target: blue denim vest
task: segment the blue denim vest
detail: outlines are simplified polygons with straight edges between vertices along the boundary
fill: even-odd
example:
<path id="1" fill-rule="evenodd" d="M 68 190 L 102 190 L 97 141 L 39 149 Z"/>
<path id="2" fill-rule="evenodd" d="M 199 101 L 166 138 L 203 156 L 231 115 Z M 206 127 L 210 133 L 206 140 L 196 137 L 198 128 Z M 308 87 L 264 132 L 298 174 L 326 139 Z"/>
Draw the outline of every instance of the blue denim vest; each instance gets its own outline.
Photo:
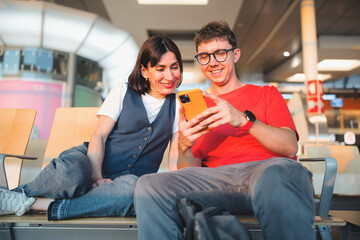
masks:
<path id="1" fill-rule="evenodd" d="M 160 164 L 162 160 L 163 154 L 172 136 L 172 130 L 175 117 L 175 111 L 176 107 L 175 94 L 171 94 L 167 96 L 164 103 L 154 121 L 150 125 L 145 107 L 139 94 L 135 93 L 132 89 L 128 88 L 124 98 L 122 111 L 115 125 L 106 142 L 105 153 L 103 165 L 103 174 L 107 175 L 119 173 L 124 171 L 139 176 L 144 174 L 157 172 Z"/>

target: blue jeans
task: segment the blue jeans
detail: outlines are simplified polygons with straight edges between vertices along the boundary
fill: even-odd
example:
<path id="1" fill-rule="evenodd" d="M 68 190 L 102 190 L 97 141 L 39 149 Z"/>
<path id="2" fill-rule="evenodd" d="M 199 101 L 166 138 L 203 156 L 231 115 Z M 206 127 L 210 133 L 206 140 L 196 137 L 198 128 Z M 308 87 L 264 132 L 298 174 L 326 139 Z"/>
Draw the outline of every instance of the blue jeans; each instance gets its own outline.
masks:
<path id="1" fill-rule="evenodd" d="M 175 204 L 180 199 L 186 197 L 190 198 L 204 206 L 212 206 L 223 207 L 233 214 L 239 215 L 243 214 L 248 215 L 253 213 L 260 222 L 265 239 L 269 240 L 274 239 L 278 240 L 315 239 L 315 233 L 312 226 L 314 219 L 314 205 L 312 185 L 310 179 L 312 174 L 296 161 L 284 158 L 273 158 L 267 160 L 223 166 L 216 168 L 207 168 L 203 167 L 187 168 L 176 171 L 142 176 L 137 182 L 134 199 L 140 240 L 151 239 L 184 239 L 183 234 L 184 225 Z"/>
<path id="2" fill-rule="evenodd" d="M 32 182 L 18 187 L 15 191 L 22 191 L 24 189 L 25 194 L 30 197 L 46 197 L 55 199 L 50 205 L 47 211 L 47 216 L 49 220 L 58 220 L 79 217 L 104 216 L 128 216 L 135 215 L 133 204 L 133 196 L 136 183 L 138 176 L 127 173 L 127 171 L 104 177 L 113 179 L 113 183 L 105 184 L 98 187 L 92 188 L 92 171 L 90 162 L 87 156 L 87 145 L 81 145 L 72 148 L 61 153 L 58 158 L 52 160 L 39 174 Z"/>

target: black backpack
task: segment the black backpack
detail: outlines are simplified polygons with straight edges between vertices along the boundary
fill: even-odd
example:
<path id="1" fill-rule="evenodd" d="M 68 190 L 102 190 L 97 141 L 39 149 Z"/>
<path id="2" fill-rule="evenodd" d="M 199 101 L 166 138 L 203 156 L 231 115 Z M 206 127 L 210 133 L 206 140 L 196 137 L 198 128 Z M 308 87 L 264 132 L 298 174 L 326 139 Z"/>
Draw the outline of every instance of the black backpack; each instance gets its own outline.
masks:
<path id="1" fill-rule="evenodd" d="M 177 207 L 183 219 L 184 223 L 186 226 L 185 240 L 251 240 L 250 234 L 247 229 L 238 219 L 223 208 L 216 207 L 212 207 L 202 208 L 200 204 L 199 204 L 194 201 L 187 198 L 182 198 L 177 203 Z"/>

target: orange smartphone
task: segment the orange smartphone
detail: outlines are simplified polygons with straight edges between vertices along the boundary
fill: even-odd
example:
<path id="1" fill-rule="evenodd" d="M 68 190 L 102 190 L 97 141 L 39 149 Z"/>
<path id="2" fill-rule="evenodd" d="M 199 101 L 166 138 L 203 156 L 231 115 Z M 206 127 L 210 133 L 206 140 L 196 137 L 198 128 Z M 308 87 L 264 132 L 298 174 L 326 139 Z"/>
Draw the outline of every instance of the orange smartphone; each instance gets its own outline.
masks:
<path id="1" fill-rule="evenodd" d="M 185 112 L 185 116 L 188 121 L 195 117 L 202 112 L 208 108 L 208 107 L 202 94 L 202 91 L 199 89 L 190 89 L 192 90 L 187 90 L 179 92 L 177 95 L 180 103 L 183 107 Z"/>

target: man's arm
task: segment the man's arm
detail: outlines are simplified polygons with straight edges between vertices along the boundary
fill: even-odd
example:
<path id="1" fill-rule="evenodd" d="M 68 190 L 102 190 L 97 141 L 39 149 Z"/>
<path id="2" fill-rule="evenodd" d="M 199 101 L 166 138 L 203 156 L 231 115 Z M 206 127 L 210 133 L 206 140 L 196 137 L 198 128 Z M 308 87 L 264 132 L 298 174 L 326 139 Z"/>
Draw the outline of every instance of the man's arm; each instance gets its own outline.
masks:
<path id="1" fill-rule="evenodd" d="M 249 133 L 257 139 L 264 147 L 273 152 L 286 157 L 291 158 L 296 155 L 298 148 L 296 135 L 294 131 L 287 127 L 280 128 L 268 125 L 258 120 L 256 120 L 255 124 L 250 128 Z M 205 119 L 198 125 L 204 126 L 208 126 L 210 129 L 227 123 L 234 127 L 240 128 L 246 124 L 247 120 L 244 113 L 238 110 L 226 101 L 212 94 L 204 93 L 204 96 L 213 100 L 216 104 L 216 106 L 208 109 L 196 117 L 198 119 Z"/>
<path id="2" fill-rule="evenodd" d="M 179 133 L 177 132 L 173 135 L 170 147 L 168 162 L 168 169 L 169 171 L 173 171 L 179 169 L 177 168 L 178 150 L 178 141 Z"/>
<path id="3" fill-rule="evenodd" d="M 262 122 L 258 120 L 256 120 L 255 124 L 250 128 L 249 133 L 257 139 L 264 147 L 273 152 L 288 158 L 293 158 L 296 154 L 298 150 L 297 138 L 295 133 L 293 129 L 286 127 L 279 128 L 277 127 L 273 127 Z"/>
<path id="4" fill-rule="evenodd" d="M 103 179 L 102 174 L 102 166 L 104 157 L 105 149 L 105 143 L 116 122 L 112 118 L 102 115 L 100 115 L 97 125 L 90 141 L 87 155 L 91 163 L 93 174 L 93 179 L 94 186 L 99 186 L 105 183 L 110 182 L 110 180 Z"/>

